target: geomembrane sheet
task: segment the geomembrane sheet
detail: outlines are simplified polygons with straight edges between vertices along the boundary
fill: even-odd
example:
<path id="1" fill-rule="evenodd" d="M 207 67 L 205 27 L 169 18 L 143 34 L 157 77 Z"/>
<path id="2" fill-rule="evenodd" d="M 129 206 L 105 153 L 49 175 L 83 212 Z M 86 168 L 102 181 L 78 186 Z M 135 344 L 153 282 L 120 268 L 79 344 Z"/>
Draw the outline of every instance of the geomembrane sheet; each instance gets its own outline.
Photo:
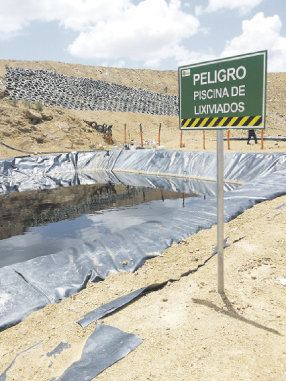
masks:
<path id="1" fill-rule="evenodd" d="M 202 182 L 195 185 L 208 197 L 185 198 L 184 208 L 178 208 L 177 200 L 169 200 L 163 212 L 158 201 L 152 201 L 148 210 L 141 205 L 126 210 L 112 211 L 99 215 L 98 221 L 102 234 L 95 232 L 96 237 L 95 241 L 83 242 L 76 246 L 65 249 L 50 255 L 34 258 L 28 261 L 0 268 L 0 331 L 24 319 L 32 311 L 40 308 L 48 303 L 61 300 L 83 289 L 87 282 L 104 280 L 110 272 L 127 271 L 132 272 L 144 264 L 146 260 L 158 254 L 175 242 L 216 224 L 217 210 L 214 183 L 216 179 L 216 152 L 193 152 L 144 149 L 136 151 L 112 151 L 80 152 L 51 156 L 8 159 L 0 161 L 0 193 L 5 194 L 16 191 L 44 189 L 88 183 L 94 183 L 95 179 L 100 183 L 111 182 L 122 184 L 132 180 L 133 185 L 148 184 L 152 187 L 160 185 L 162 188 L 175 189 L 186 187 L 192 176 L 194 183 L 201 178 Z M 269 200 L 286 193 L 286 154 L 237 153 L 225 152 L 224 157 L 224 177 L 227 182 L 224 197 L 224 220 L 229 221 L 247 209 L 262 201 Z M 231 182 L 239 182 L 240 186 L 233 188 Z M 178 181 L 168 178 L 171 175 L 178 177 Z M 212 180 L 210 187 L 205 180 Z"/>

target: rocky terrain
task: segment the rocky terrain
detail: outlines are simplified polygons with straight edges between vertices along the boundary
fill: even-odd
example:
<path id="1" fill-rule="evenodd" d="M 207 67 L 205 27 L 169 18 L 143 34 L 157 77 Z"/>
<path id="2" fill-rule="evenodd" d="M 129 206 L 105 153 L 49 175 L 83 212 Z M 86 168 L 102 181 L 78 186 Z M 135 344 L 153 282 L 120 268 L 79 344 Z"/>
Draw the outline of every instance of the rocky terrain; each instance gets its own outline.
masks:
<path id="1" fill-rule="evenodd" d="M 178 126 L 178 116 L 174 115 L 174 109 L 178 90 L 177 86 L 177 71 L 159 71 L 94 67 L 51 62 L 2 61 L 0 63 L 1 88 L 0 97 L 0 141 L 19 150 L 15 151 L 0 144 L 0 157 L 10 157 L 41 152 L 50 152 L 99 149 L 106 148 L 111 149 L 115 145 L 121 147 L 125 140 L 124 126 L 126 125 L 126 141 L 135 145 L 141 145 L 140 124 L 142 125 L 144 146 L 157 146 L 159 138 L 159 127 L 161 122 L 160 144 L 169 149 L 178 149 L 180 145 L 180 132 Z M 14 71 L 42 73 L 43 76 L 49 74 L 66 83 L 68 77 L 83 83 L 100 84 L 101 90 L 110 84 L 112 90 L 120 89 L 122 97 L 116 102 L 111 110 L 112 103 L 107 107 L 109 97 L 102 98 L 102 109 L 93 110 L 89 109 L 82 109 L 80 104 L 72 104 L 78 108 L 65 108 L 58 105 L 51 106 L 52 100 L 45 100 L 49 105 L 44 105 L 44 100 L 42 92 L 38 98 L 20 99 L 16 94 L 25 93 L 24 82 L 22 88 L 15 83 L 15 98 L 11 99 L 5 92 L 8 82 L 7 70 Z M 267 81 L 267 116 L 264 137 L 285 136 L 286 110 L 286 73 L 269 73 Z M 194 150 L 201 150 L 203 146 L 202 131 L 183 132 L 183 149 Z M 132 94 L 159 97 L 166 106 L 157 107 L 154 99 L 150 109 L 150 102 L 141 103 L 136 110 L 136 101 L 130 108 L 127 101 L 132 98 Z M 110 145 L 107 139 L 84 121 L 95 121 L 100 124 L 112 125 L 114 144 Z M 263 149 L 273 151 L 285 151 L 286 142 L 265 141 Z M 216 133 L 209 130 L 206 134 L 206 150 L 216 150 Z M 248 147 L 245 143 L 234 141 L 231 145 L 231 150 L 260 150 L 260 145 Z M 246 137 L 248 132 L 240 131 L 231 131 L 230 137 Z M 68 93 L 62 101 L 62 106 L 71 97 Z M 143 112 L 145 108 L 150 113 Z"/>
<path id="2" fill-rule="evenodd" d="M 225 295 L 217 294 L 217 273 L 216 256 L 200 267 L 211 254 L 216 243 L 216 226 L 202 231 L 173 245 L 159 256 L 150 260 L 133 274 L 128 273 L 110 274 L 104 282 L 89 283 L 86 289 L 60 303 L 48 305 L 44 308 L 31 314 L 25 321 L 0 333 L 0 376 L 6 370 L 4 381 L 48 381 L 61 375 L 67 367 L 79 359 L 87 339 L 95 327 L 95 322 L 83 330 L 76 322 L 85 314 L 99 306 L 143 286 L 154 285 L 153 290 L 118 311 L 99 321 L 139 336 L 144 341 L 137 349 L 95 378 L 99 381 L 133 381 L 246 380 L 281 381 L 286 379 L 286 305 L 285 301 L 286 279 L 285 239 L 286 235 L 286 195 L 270 201 L 262 202 L 225 224 L 224 229 L 230 246 L 225 249 Z M 159 124 L 162 123 L 161 144 L 169 149 L 179 149 L 180 135 L 177 116 L 101 110 L 76 110 L 55 106 L 44 106 L 40 103 L 9 99 L 5 94 L 5 66 L 34 70 L 45 70 L 68 76 L 87 78 L 163 94 L 177 96 L 177 72 L 164 72 L 92 67 L 51 62 L 0 61 L 2 87 L 0 103 L 0 141 L 23 151 L 17 151 L 0 144 L 0 157 L 11 157 L 30 153 L 96 149 L 121 147 L 124 142 L 124 123 L 127 127 L 127 141 L 140 145 L 139 123 L 143 126 L 144 146 L 157 146 Z M 286 137 L 286 73 L 269 73 L 267 83 L 267 125 L 263 136 Z M 230 141 L 230 150 L 257 152 L 285 152 L 286 143 L 282 141 L 266 140 L 262 149 L 261 143 L 246 145 L 246 141 Z M 203 131 L 183 133 L 184 150 L 203 150 Z M 83 121 L 113 124 L 114 145 L 108 144 L 100 133 Z M 216 132 L 206 132 L 206 150 L 216 150 Z M 52 358 L 47 356 L 61 343 L 69 343 L 65 350 Z M 245 137 L 247 132 L 231 131 L 231 136 Z M 166 282 L 163 288 L 154 287 Z"/>

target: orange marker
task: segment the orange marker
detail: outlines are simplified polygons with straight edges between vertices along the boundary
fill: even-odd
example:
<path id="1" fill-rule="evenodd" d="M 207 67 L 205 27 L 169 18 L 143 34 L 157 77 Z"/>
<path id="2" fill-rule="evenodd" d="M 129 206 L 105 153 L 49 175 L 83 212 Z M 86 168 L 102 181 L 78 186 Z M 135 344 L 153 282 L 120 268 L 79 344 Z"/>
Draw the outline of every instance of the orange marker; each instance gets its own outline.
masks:
<path id="1" fill-rule="evenodd" d="M 141 142 L 141 147 L 143 147 L 143 137 L 142 126 L 140 123 L 140 128 Z"/>

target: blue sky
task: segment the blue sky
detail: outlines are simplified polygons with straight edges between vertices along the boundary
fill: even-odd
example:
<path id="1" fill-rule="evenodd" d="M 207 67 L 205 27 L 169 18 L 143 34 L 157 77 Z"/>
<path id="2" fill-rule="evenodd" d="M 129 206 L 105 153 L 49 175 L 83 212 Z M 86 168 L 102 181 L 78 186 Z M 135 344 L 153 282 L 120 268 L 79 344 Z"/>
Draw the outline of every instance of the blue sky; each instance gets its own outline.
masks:
<path id="1" fill-rule="evenodd" d="M 286 72 L 286 0 L 280 0 L 23 0 L 0 0 L 0 59 L 35 60 L 48 60 L 91 65 L 166 70 L 176 70 L 178 66 L 267 49 L 268 53 L 268 70 L 274 72 Z"/>

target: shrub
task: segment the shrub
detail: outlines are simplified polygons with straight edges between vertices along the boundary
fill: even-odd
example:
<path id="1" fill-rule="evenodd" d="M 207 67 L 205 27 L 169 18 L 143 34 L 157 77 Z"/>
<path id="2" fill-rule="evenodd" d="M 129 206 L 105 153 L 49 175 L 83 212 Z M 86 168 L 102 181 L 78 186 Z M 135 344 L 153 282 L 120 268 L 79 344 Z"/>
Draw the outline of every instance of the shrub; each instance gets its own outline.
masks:
<path id="1" fill-rule="evenodd" d="M 29 109 L 31 108 L 31 102 L 27 100 L 25 100 L 23 101 L 24 107 L 25 107 Z"/>
<path id="2" fill-rule="evenodd" d="M 38 111 L 43 111 L 43 104 L 41 102 L 37 101 L 34 105 L 35 105 L 35 109 Z"/>

